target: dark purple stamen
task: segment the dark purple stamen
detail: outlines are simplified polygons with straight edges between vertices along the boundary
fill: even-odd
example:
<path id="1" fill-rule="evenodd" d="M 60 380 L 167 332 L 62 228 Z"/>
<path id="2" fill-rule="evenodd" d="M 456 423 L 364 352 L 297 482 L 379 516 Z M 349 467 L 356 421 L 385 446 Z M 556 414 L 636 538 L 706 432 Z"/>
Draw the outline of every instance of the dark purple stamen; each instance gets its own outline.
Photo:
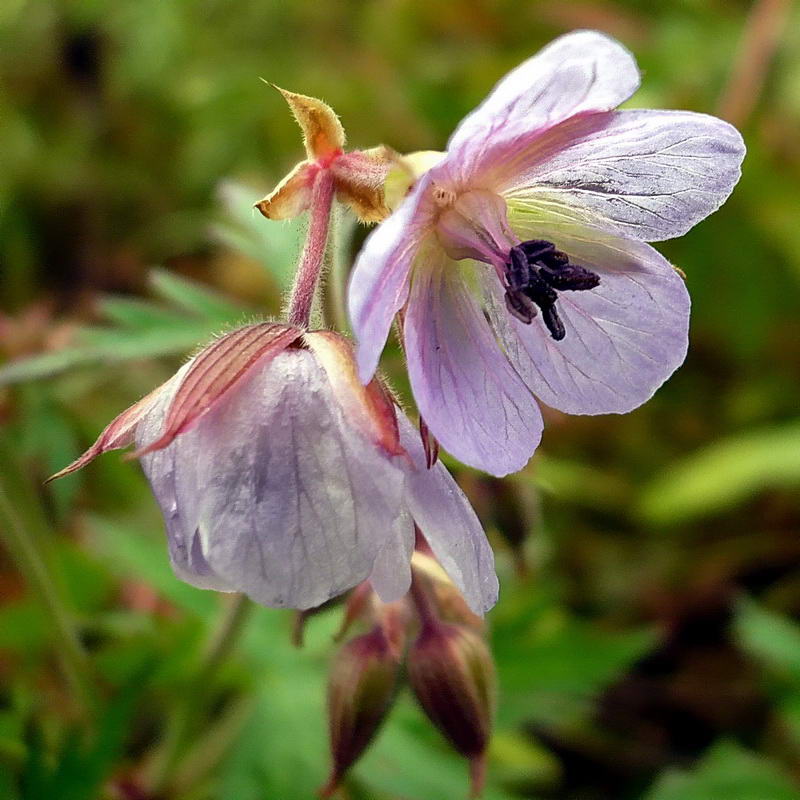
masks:
<path id="1" fill-rule="evenodd" d="M 557 250 L 554 244 L 545 240 L 529 240 L 511 248 L 506 266 L 506 305 L 510 313 L 525 324 L 529 324 L 537 314 L 537 306 L 542 312 L 542 319 L 553 339 L 558 341 L 564 338 L 566 331 L 556 307 L 559 291 L 580 291 L 592 289 L 599 285 L 600 277 L 590 270 L 570 262 L 567 255 Z"/>

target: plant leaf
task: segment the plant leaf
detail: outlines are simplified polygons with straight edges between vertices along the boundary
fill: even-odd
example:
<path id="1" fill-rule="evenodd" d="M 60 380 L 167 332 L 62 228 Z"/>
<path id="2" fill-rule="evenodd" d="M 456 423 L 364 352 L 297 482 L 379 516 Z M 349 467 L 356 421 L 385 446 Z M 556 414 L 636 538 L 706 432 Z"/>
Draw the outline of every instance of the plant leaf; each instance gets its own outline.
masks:
<path id="1" fill-rule="evenodd" d="M 800 422 L 783 426 L 764 429 L 719 441 L 673 465 L 664 473 L 656 478 L 643 490 L 638 507 L 639 514 L 646 522 L 654 524 L 675 523 L 711 514 L 740 503 L 764 489 L 797 486 L 800 482 Z"/>

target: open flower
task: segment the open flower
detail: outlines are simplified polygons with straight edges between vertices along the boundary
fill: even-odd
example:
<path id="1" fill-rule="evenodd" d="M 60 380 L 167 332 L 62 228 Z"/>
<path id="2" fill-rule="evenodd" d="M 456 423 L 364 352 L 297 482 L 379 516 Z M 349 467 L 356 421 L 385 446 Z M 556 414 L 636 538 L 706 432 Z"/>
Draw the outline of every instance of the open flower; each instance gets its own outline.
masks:
<path id="1" fill-rule="evenodd" d="M 341 336 L 327 331 L 305 332 L 294 326 L 266 322 L 238 328 L 205 348 L 159 388 L 116 418 L 88 451 L 54 478 L 75 471 L 103 452 L 133 443 L 165 518 L 171 562 L 178 577 L 201 588 L 243 592 L 264 606 L 304 608 L 314 607 L 367 579 L 386 602 L 397 599 L 408 591 L 415 522 L 423 531 L 435 554 L 475 611 L 482 613 L 494 604 L 498 592 L 492 554 L 477 517 L 463 494 L 442 465 L 427 470 L 424 450 L 413 426 L 376 380 L 365 386 L 358 380 L 350 343 Z"/>
<path id="2" fill-rule="evenodd" d="M 397 210 L 367 240 L 354 269 L 348 295 L 361 379 L 372 377 L 395 314 L 405 308 L 403 330 L 411 386 L 424 421 L 446 449 L 466 463 L 500 476 L 523 467 L 539 443 L 543 423 L 534 395 L 547 405 L 574 414 L 623 413 L 645 402 L 686 357 L 690 300 L 681 277 L 658 252 L 643 242 L 678 237 L 724 203 L 738 179 L 745 146 L 736 129 L 719 119 L 689 112 L 649 110 L 612 111 L 638 88 L 639 75 L 634 59 L 621 45 L 597 32 L 583 31 L 561 37 L 503 78 L 485 101 L 462 121 L 450 139 L 447 153 L 421 177 Z"/>

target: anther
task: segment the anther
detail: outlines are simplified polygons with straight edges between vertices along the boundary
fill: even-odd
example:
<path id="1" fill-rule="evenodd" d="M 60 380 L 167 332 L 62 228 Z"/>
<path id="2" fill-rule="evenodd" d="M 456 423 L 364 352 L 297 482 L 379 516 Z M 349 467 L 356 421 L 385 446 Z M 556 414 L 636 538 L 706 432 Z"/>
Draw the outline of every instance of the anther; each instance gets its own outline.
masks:
<path id="1" fill-rule="evenodd" d="M 561 267 L 556 269 L 549 266 L 542 267 L 539 272 L 542 279 L 555 289 L 560 290 L 587 290 L 595 288 L 600 282 L 600 278 L 596 273 L 575 264 L 568 263 Z"/>
<path id="2" fill-rule="evenodd" d="M 551 335 L 554 340 L 559 341 L 565 337 L 566 331 L 563 323 L 558 314 L 555 304 L 542 308 L 542 319 Z"/>
<path id="3" fill-rule="evenodd" d="M 520 291 L 515 291 L 507 290 L 505 294 L 506 307 L 511 314 L 525 324 L 530 324 L 533 318 L 537 316 L 537 308 L 533 301 Z"/>
<path id="4" fill-rule="evenodd" d="M 589 269 L 570 262 L 566 254 L 556 249 L 554 243 L 544 240 L 528 240 L 512 248 L 509 253 L 505 273 L 507 286 L 505 300 L 509 312 L 523 323 L 529 324 L 536 315 L 536 307 L 542 310 L 542 321 L 554 340 L 559 341 L 565 337 L 566 331 L 556 307 L 559 291 L 580 291 L 593 289 L 600 284 L 600 277 Z"/>

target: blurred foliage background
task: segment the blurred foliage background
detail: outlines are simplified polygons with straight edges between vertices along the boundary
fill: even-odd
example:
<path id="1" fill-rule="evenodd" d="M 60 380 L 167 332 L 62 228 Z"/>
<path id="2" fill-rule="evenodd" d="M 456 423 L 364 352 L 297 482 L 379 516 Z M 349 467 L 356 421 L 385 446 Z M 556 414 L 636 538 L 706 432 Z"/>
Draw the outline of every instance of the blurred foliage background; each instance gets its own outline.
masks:
<path id="1" fill-rule="evenodd" d="M 0 798 L 297 800 L 311 797 L 327 771 L 323 686 L 339 610 L 311 619 L 304 650 L 291 647 L 291 614 L 257 608 L 230 657 L 214 664 L 215 632 L 229 609 L 226 598 L 183 585 L 170 572 L 160 517 L 137 466 L 109 454 L 78 475 L 45 487 L 42 480 L 84 450 L 109 419 L 171 373 L 180 360 L 213 333 L 241 318 L 276 313 L 301 239 L 298 227 L 254 218 L 250 207 L 302 156 L 299 134 L 282 100 L 258 78 L 327 100 L 339 112 L 355 148 L 385 143 L 401 151 L 442 148 L 452 128 L 502 74 L 558 34 L 577 27 L 596 27 L 621 39 L 639 58 L 645 85 L 629 105 L 682 108 L 720 114 L 741 126 L 749 148 L 742 182 L 725 208 L 682 239 L 659 246 L 685 272 L 694 301 L 691 350 L 686 364 L 648 405 L 625 417 L 569 418 L 550 412 L 543 446 L 526 471 L 503 483 L 450 464 L 489 529 L 498 557 L 503 594 L 489 621 L 502 690 L 486 800 L 787 800 L 800 797 L 800 202 L 800 8 L 787 0 L 579 0 L 381 0 L 377 2 L 294 0 L 4 0 L 0 7 L 0 500 L 0 738 Z M 356 800 L 448 800 L 466 795 L 466 771 L 404 693 L 375 745 L 355 770 L 342 796 Z M 401 356 L 389 350 L 386 370 L 404 390 Z M 177 749 L 170 745 L 181 725 L 190 733 Z M 363 231 L 342 242 L 351 253 Z"/>

